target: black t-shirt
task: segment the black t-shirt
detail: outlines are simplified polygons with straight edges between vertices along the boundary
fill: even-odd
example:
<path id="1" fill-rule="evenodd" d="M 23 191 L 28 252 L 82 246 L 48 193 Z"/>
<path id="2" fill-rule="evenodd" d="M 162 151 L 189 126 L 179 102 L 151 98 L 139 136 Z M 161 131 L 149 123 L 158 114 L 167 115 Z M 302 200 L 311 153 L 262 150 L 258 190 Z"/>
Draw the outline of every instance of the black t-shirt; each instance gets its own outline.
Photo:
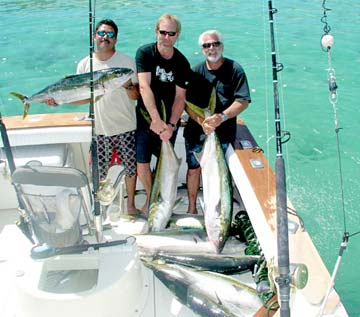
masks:
<path id="1" fill-rule="evenodd" d="M 175 98 L 176 86 L 186 89 L 189 82 L 189 76 L 191 69 L 189 63 L 183 54 L 174 47 L 174 53 L 171 59 L 164 59 L 160 54 L 157 49 L 156 43 L 152 43 L 143 46 L 138 49 L 136 55 L 136 64 L 138 73 L 145 72 L 151 72 L 151 83 L 150 85 L 155 97 L 155 100 L 159 114 L 162 116 L 161 102 L 164 101 L 166 112 L 166 120 L 169 120 L 173 103 Z M 141 97 L 138 102 L 137 111 L 137 120 L 138 128 L 147 127 L 148 125 L 140 111 L 141 108 L 147 112 Z"/>
<path id="2" fill-rule="evenodd" d="M 202 75 L 193 71 L 192 70 L 188 88 L 186 92 L 186 100 L 191 103 L 200 108 L 208 108 L 209 104 L 210 98 L 213 88 L 212 84 Z M 204 134 L 203 130 L 201 125 L 200 125 L 189 117 L 186 125 L 184 131 L 184 137 L 191 143 L 195 142 L 196 143 L 198 142 L 202 134 Z"/>
<path id="3" fill-rule="evenodd" d="M 215 113 L 220 113 L 230 106 L 235 100 L 251 102 L 250 93 L 246 75 L 241 65 L 231 59 L 225 58 L 224 62 L 218 70 L 208 70 L 205 62 L 201 62 L 192 69 L 196 72 L 200 74 L 206 78 L 209 83 L 215 88 L 216 94 L 216 104 Z M 231 142 L 235 141 L 236 129 L 236 117 L 228 120 L 220 125 L 216 130 L 218 137 L 222 143 Z M 194 133 L 186 132 L 184 136 L 189 135 L 190 138 L 198 138 Z M 191 90 L 197 90 L 197 81 L 194 82 L 195 87 L 189 87 L 188 91 Z M 187 98 L 191 102 L 188 97 L 195 98 L 187 93 Z M 208 101 L 210 97 L 206 97 Z"/>

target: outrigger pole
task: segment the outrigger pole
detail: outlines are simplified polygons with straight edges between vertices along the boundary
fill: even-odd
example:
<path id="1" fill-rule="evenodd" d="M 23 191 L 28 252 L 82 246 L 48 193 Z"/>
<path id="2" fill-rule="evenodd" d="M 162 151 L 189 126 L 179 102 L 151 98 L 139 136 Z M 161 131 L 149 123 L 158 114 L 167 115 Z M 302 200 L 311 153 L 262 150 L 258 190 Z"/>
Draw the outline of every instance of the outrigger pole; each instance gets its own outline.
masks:
<path id="1" fill-rule="evenodd" d="M 12 175 L 16 168 L 13 155 L 10 144 L 8 136 L 6 127 L 3 121 L 1 111 L 0 114 L 0 129 L 2 141 L 6 157 L 7 162 L 8 162 L 11 175 Z M 25 216 L 24 207 L 22 200 L 20 199 L 20 195 L 16 186 L 14 184 L 13 188 L 14 187 L 18 202 L 19 216 L 19 220 L 15 223 L 23 233 L 33 244 L 35 243 L 32 237 L 31 229 L 30 229 L 28 221 Z"/>
<path id="2" fill-rule="evenodd" d="M 102 219 L 100 207 L 100 204 L 96 196 L 99 188 L 99 181 L 98 158 L 97 143 L 95 135 L 95 127 L 94 104 L 94 87 L 93 64 L 94 41 L 93 36 L 93 26 L 95 17 L 93 16 L 92 7 L 92 0 L 89 0 L 89 38 L 90 72 L 90 98 L 89 117 L 91 121 L 92 125 L 91 126 L 92 130 L 91 149 L 92 171 L 93 192 L 94 202 L 94 217 L 96 233 L 97 238 L 98 242 L 102 242 Z"/>
<path id="3" fill-rule="evenodd" d="M 289 303 L 290 299 L 290 280 L 289 257 L 288 219 L 287 214 L 287 198 L 284 160 L 282 154 L 282 143 L 285 143 L 288 139 L 284 141 L 282 139 L 282 134 L 280 122 L 280 114 L 278 88 L 277 72 L 281 71 L 283 69 L 283 65 L 277 63 L 276 59 L 274 33 L 274 25 L 273 14 L 277 13 L 277 9 L 273 9 L 271 0 L 268 1 L 270 30 L 272 63 L 273 85 L 273 90 L 275 110 L 276 147 L 277 151 L 275 164 L 276 186 L 277 227 L 277 246 L 279 275 L 276 279 L 279 289 L 280 317 L 290 317 L 290 307 Z"/>

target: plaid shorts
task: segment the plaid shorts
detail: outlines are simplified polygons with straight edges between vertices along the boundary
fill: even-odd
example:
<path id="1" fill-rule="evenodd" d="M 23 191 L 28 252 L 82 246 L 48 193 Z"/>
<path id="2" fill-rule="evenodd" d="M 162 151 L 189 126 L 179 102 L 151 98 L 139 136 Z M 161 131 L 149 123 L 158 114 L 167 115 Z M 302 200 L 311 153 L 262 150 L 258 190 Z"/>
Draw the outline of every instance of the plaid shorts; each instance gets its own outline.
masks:
<path id="1" fill-rule="evenodd" d="M 115 164 L 123 164 L 125 168 L 127 176 L 132 177 L 136 175 L 136 149 L 135 134 L 135 130 L 112 136 L 97 135 L 96 137 L 98 152 L 98 163 L 100 179 L 105 179 L 109 168 Z"/>

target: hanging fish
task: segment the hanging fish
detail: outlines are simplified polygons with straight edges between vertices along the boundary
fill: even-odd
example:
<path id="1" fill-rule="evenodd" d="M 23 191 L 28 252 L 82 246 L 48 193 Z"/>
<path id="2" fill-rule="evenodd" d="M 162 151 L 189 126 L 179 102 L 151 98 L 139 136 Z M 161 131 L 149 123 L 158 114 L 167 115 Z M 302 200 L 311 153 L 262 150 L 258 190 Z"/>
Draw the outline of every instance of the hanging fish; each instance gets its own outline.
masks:
<path id="1" fill-rule="evenodd" d="M 201 168 L 202 182 L 203 186 L 204 212 L 205 226 L 210 241 L 213 245 L 216 252 L 220 254 L 229 234 L 231 224 L 232 212 L 232 186 L 230 174 L 220 142 L 215 132 L 206 136 L 202 151 L 198 158 Z M 186 106 L 202 117 L 206 117 L 206 111 L 188 102 Z M 213 89 L 209 104 L 210 113 L 213 114 L 215 110 L 216 100 L 215 92 Z"/>
<path id="2" fill-rule="evenodd" d="M 149 217 L 148 222 L 150 231 L 160 231 L 165 229 L 172 214 L 173 209 L 175 208 L 179 200 L 177 198 L 177 192 L 178 174 L 181 163 L 181 159 L 178 158 L 170 141 L 162 141 L 160 153 L 156 166 L 155 176 L 152 184 L 149 205 Z M 162 107 L 162 119 L 166 122 L 166 114 L 165 105 L 162 100 L 161 109 Z M 150 116 L 144 111 L 141 112 L 146 121 L 150 124 L 151 120 Z"/>

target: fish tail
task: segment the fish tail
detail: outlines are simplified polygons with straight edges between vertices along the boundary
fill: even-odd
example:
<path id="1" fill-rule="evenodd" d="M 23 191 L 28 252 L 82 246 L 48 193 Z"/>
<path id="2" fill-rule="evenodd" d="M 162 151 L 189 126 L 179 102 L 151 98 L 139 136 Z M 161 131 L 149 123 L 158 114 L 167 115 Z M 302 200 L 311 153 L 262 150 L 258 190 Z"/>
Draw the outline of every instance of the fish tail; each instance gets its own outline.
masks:
<path id="1" fill-rule="evenodd" d="M 19 93 L 15 92 L 10 92 L 10 95 L 12 95 L 18 98 L 24 103 L 26 103 L 26 102 L 28 98 L 28 97 Z"/>
<path id="2" fill-rule="evenodd" d="M 10 95 L 12 95 L 20 99 L 23 104 L 24 104 L 23 119 L 25 119 L 28 113 L 30 107 L 30 103 L 28 101 L 28 97 L 19 93 L 13 92 L 11 92 Z"/>

